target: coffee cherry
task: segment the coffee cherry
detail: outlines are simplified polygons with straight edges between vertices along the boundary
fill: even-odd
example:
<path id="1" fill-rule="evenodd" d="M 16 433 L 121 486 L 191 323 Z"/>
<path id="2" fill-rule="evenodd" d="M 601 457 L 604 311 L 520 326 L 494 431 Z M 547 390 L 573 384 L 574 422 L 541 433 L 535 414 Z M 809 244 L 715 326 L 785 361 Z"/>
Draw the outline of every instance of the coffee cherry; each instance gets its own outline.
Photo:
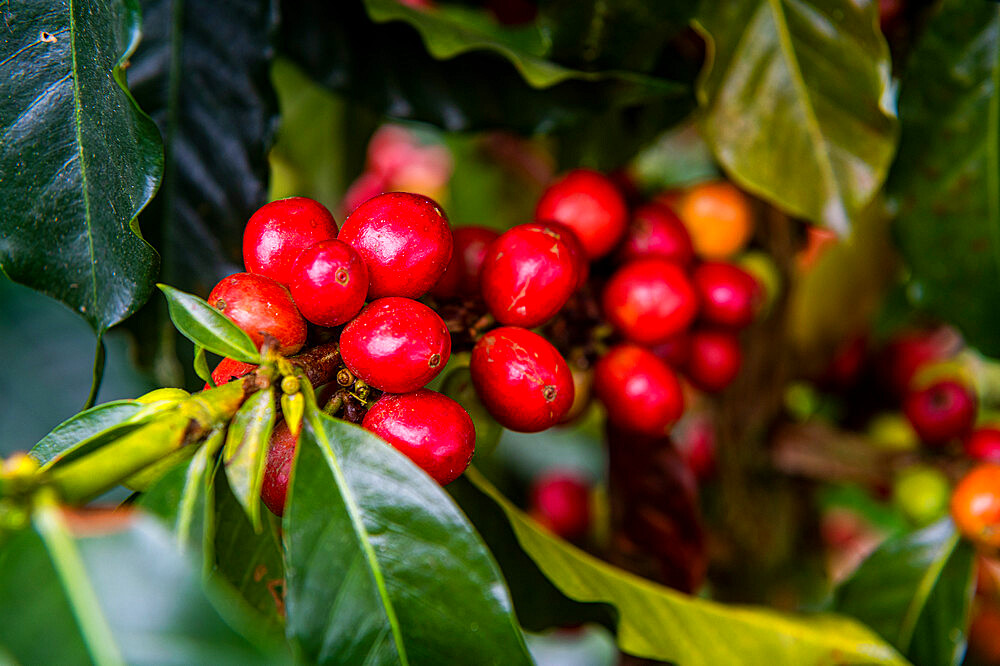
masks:
<path id="1" fill-rule="evenodd" d="M 685 368 L 685 374 L 694 386 L 706 392 L 718 392 L 727 387 L 738 375 L 742 362 L 742 352 L 739 345 L 739 339 L 734 333 L 722 330 L 705 329 L 692 332 L 690 336 L 690 355 Z"/>
<path id="2" fill-rule="evenodd" d="M 691 284 L 684 272 L 678 265 L 659 258 L 647 258 L 636 260 L 619 269 L 611 278 L 604 289 L 602 300 L 605 316 L 624 337 L 631 341 L 648 345 L 657 344 L 687 329 L 696 316 L 698 309 L 697 297 Z"/>
<path id="3" fill-rule="evenodd" d="M 530 493 L 530 514 L 541 524 L 563 539 L 575 540 L 585 536 L 591 522 L 589 485 L 577 475 L 570 472 L 554 471 L 541 476 L 533 483 Z"/>
<path id="4" fill-rule="evenodd" d="M 212 379 L 216 386 L 220 386 L 234 380 L 242 377 L 257 369 L 257 365 L 239 361 L 226 357 L 218 364 L 211 374 Z M 211 388 L 210 384 L 206 382 L 205 389 Z"/>
<path id="5" fill-rule="evenodd" d="M 589 275 L 590 262 L 582 244 L 576 232 L 566 225 L 555 221 L 548 221 L 541 223 L 545 230 L 558 236 L 560 240 L 564 242 L 568 248 L 577 266 L 577 288 L 582 287 L 586 282 Z"/>
<path id="6" fill-rule="evenodd" d="M 909 390 L 914 379 L 923 367 L 952 358 L 959 352 L 962 346 L 961 336 L 953 329 L 946 326 L 930 330 L 913 330 L 898 334 L 884 349 L 881 360 L 882 370 L 889 385 L 897 394 L 902 395 Z"/>
<path id="7" fill-rule="evenodd" d="M 753 321 L 763 296 L 759 285 L 749 273 L 737 266 L 723 262 L 707 262 L 698 266 L 693 273 L 692 280 L 701 305 L 701 317 L 709 323 L 738 328 L 746 327 Z"/>
<path id="8" fill-rule="evenodd" d="M 318 243 L 301 252 L 293 268 L 293 278 L 289 287 L 291 295 L 303 316 L 309 321 L 320 326 L 333 327 L 347 322 L 359 312 L 364 303 L 368 289 L 368 271 L 365 262 L 353 247 L 336 238 Z"/>
<path id="9" fill-rule="evenodd" d="M 977 406 L 975 395 L 963 384 L 953 380 L 941 380 L 908 394 L 903 402 L 903 411 L 924 443 L 932 446 L 941 445 L 967 434 L 974 424 Z"/>
<path id="10" fill-rule="evenodd" d="M 620 250 L 620 260 L 624 262 L 641 257 L 655 256 L 685 266 L 693 262 L 694 250 L 690 236 L 686 228 L 677 215 L 667 206 L 655 202 L 639 207 L 633 215 Z"/>
<path id="11" fill-rule="evenodd" d="M 338 238 L 354 247 L 361 255 L 368 267 L 370 280 L 368 298 L 373 300 L 387 296 L 420 297 L 436 283 L 444 272 L 451 257 L 453 246 L 452 233 L 443 210 L 431 199 L 417 194 L 394 192 L 374 197 L 357 207 L 345 220 Z"/>
<path id="12" fill-rule="evenodd" d="M 699 482 L 711 479 L 716 473 L 716 434 L 714 425 L 710 416 L 703 412 L 683 418 L 671 435 L 678 453 Z"/>
<path id="13" fill-rule="evenodd" d="M 987 462 L 1000 463 L 1000 427 L 994 426 L 981 426 L 972 431 L 964 440 L 964 449 L 967 456 L 974 460 Z"/>
<path id="14" fill-rule="evenodd" d="M 696 253 L 704 259 L 727 259 L 743 248 L 748 242 L 753 231 L 753 221 L 748 200 L 739 189 L 727 182 L 713 182 L 696 185 L 682 197 L 676 209 L 679 216 L 689 231 Z"/>
<path id="15" fill-rule="evenodd" d="M 573 379 L 567 363 L 551 343 L 541 336 L 522 328 L 514 327 L 501 327 L 487 333 L 476 344 L 472 353 L 470 367 L 473 383 L 485 407 L 500 424 L 511 430 L 522 432 L 540 432 L 558 423 L 571 407 L 574 397 Z"/>
<path id="16" fill-rule="evenodd" d="M 275 426 L 269 442 L 263 481 L 261 489 L 261 498 L 266 507 L 278 517 L 282 517 L 285 506 L 288 485 L 290 478 L 298 437 L 292 434 L 285 421 L 281 419 Z"/>
<path id="17" fill-rule="evenodd" d="M 967 537 L 980 544 L 995 548 L 1000 547 L 1000 464 L 992 463 L 983 463 L 974 468 L 957 485 L 951 497 L 951 514 L 958 530 Z"/>
<path id="18" fill-rule="evenodd" d="M 433 297 L 442 300 L 477 298 L 480 293 L 480 274 L 488 247 L 500 234 L 494 230 L 482 227 L 470 226 L 453 229 L 454 245 L 452 256 L 444 273 L 430 292 Z"/>
<path id="19" fill-rule="evenodd" d="M 475 448 L 475 431 L 472 419 L 461 405 L 445 395 L 426 389 L 421 389 L 411 393 L 383 395 L 367 412 L 362 423 L 364 428 L 380 436 L 409 458 L 441 485 L 446 485 L 460 476 L 470 464 Z"/>
<path id="20" fill-rule="evenodd" d="M 306 342 L 307 326 L 286 287 L 266 276 L 249 273 L 236 273 L 221 280 L 210 293 L 208 303 L 221 312 L 247 333 L 258 348 L 262 347 L 265 333 L 277 340 L 280 354 L 290 355 L 298 352 Z"/>
<path id="21" fill-rule="evenodd" d="M 665 436 L 683 413 L 684 401 L 680 384 L 674 372 L 648 350 L 633 344 L 622 344 L 613 348 L 595 364 L 594 389 L 595 395 L 606 407 L 609 420 L 623 430 L 653 436 Z"/>
<path id="22" fill-rule="evenodd" d="M 947 477 L 938 467 L 917 464 L 904 469 L 894 481 L 892 492 L 894 503 L 911 522 L 918 526 L 925 526 L 944 516 L 948 511 L 950 485 Z"/>
<path id="23" fill-rule="evenodd" d="M 562 223 L 575 232 L 589 258 L 595 259 L 608 253 L 615 247 L 625 232 L 627 221 L 627 209 L 621 194 L 612 181 L 600 173 L 585 169 L 576 169 L 548 187 L 538 202 L 535 213 L 535 220 L 540 222 L 553 221 Z"/>
<path id="24" fill-rule="evenodd" d="M 243 235 L 243 255 L 245 266 L 249 272 L 266 276 L 287 286 L 292 278 L 292 267 L 301 252 L 315 243 L 337 237 L 337 224 L 330 212 L 320 203 L 305 197 L 291 197 L 266 204 L 255 212 L 248 222 Z"/>
<path id="25" fill-rule="evenodd" d="M 578 263 L 569 246 L 557 233 L 538 223 L 519 225 L 507 231 L 494 241 L 487 250 L 482 269 L 481 288 L 483 299 L 495 318 L 502 324 L 534 327 L 546 322 L 562 308 L 578 284 Z"/>
<path id="26" fill-rule="evenodd" d="M 450 357 L 451 339 L 446 325 L 439 315 L 426 305 L 411 299 L 396 297 L 388 297 L 371 302 L 358 316 L 345 326 L 340 337 L 340 351 L 344 362 L 353 373 L 371 386 L 390 393 L 406 393 L 422 387 L 437 375 L 446 365 Z"/>

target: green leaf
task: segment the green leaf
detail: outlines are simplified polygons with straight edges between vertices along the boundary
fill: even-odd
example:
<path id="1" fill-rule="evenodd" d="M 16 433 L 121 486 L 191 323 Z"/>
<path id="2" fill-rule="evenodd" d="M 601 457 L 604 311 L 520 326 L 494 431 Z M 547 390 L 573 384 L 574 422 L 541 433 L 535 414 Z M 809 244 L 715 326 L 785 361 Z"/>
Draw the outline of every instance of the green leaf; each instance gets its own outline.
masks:
<path id="1" fill-rule="evenodd" d="M 242 270 L 241 237 L 245 224 L 254 211 L 267 201 L 268 175 L 267 155 L 272 143 L 278 110 L 268 70 L 274 52 L 272 38 L 277 16 L 272 0 L 182 0 L 142 0 L 143 38 L 130 60 L 129 83 L 137 101 L 154 119 L 164 138 L 164 175 L 161 190 L 139 217 L 146 237 L 162 254 L 161 281 L 192 293 L 205 294 L 223 277 Z M 177 370 L 183 369 L 175 347 L 178 340 L 167 321 L 166 307 L 155 299 L 128 323 L 136 335 L 140 363 L 160 371 L 168 361 Z M 156 376 L 163 382 L 168 372 Z"/>
<path id="2" fill-rule="evenodd" d="M 195 372 L 199 378 L 208 383 L 210 387 L 215 387 L 216 385 L 212 377 L 210 368 L 209 368 L 204 347 L 196 345 L 195 350 L 194 363 L 193 365 Z"/>
<path id="3" fill-rule="evenodd" d="M 167 299 L 170 318 L 178 330 L 191 341 L 207 350 L 222 356 L 249 363 L 259 363 L 260 356 L 250 337 L 234 323 L 202 299 L 161 283 L 159 287 Z"/>
<path id="4" fill-rule="evenodd" d="M 115 0 L 101 3 L 30 0 L 4 4 L 0 57 L 0 79 L 6 83 L 0 111 L 0 255 L 0 269 L 14 280 L 55 297 L 83 317 L 98 334 L 133 313 L 150 295 L 157 269 L 157 254 L 141 237 L 133 219 L 156 192 L 162 169 L 161 143 L 154 123 L 140 111 L 125 88 L 122 64 L 128 60 L 139 40 L 139 12 L 135 0 Z"/>
<path id="5" fill-rule="evenodd" d="M 0 548 L 0 645 L 21 663 L 124 663 L 137 664 L 170 663 L 264 663 L 287 661 L 286 655 L 260 649 L 229 627 L 210 602 L 199 581 L 197 570 L 177 549 L 170 536 L 154 519 L 135 513 L 105 514 L 88 527 L 86 514 L 81 517 L 84 534 L 72 535 L 58 509 L 50 508 L 40 512 L 37 531 L 28 529 L 16 534 Z M 94 653 L 87 653 L 88 639 Z"/>
<path id="6" fill-rule="evenodd" d="M 690 108 L 692 101 L 688 84 L 628 71 L 585 71 L 568 67 L 547 59 L 548 38 L 535 26 L 508 29 L 495 24 L 483 13 L 450 6 L 431 12 L 417 11 L 393 0 L 366 0 L 363 9 L 354 3 L 343 4 L 283 2 L 280 47 L 315 79 L 380 114 L 429 122 L 450 130 L 505 128 L 528 132 L 539 132 L 572 125 L 593 113 L 653 102 L 669 105 L 679 115 Z"/>
<path id="7" fill-rule="evenodd" d="M 270 388 L 255 393 L 242 405 L 230 424 L 223 454 L 223 461 L 228 482 L 257 532 L 261 530 L 260 497 L 266 463 L 268 445 L 276 418 L 274 389 Z"/>
<path id="8" fill-rule="evenodd" d="M 45 468 L 64 460 L 68 460 L 94 449 L 124 433 L 138 424 L 130 424 L 128 420 L 142 411 L 144 406 L 133 400 L 119 400 L 95 406 L 74 416 L 57 426 L 30 450 L 29 455 Z"/>
<path id="9" fill-rule="evenodd" d="M 959 327 L 968 342 L 989 355 L 1000 355 L 1000 310 L 995 306 L 1000 298 L 1000 95 L 996 94 L 1000 77 L 1000 9 L 996 4 L 945 0 L 930 21 L 911 58 L 901 85 L 900 104 L 902 139 L 888 186 L 900 203 L 895 229 L 900 248 L 913 274 L 908 294 L 912 302 Z"/>
<path id="10" fill-rule="evenodd" d="M 310 403 L 303 426 L 284 521 L 286 545 L 287 631 L 309 659 L 324 663 L 530 663 L 499 569 L 468 521 L 441 488 L 394 448 L 359 427 L 326 416 Z"/>
<path id="11" fill-rule="evenodd" d="M 683 594 L 607 564 L 554 536 L 516 508 L 473 469 L 465 474 L 473 484 L 500 506 L 506 515 L 521 547 L 555 586 L 569 598 L 579 602 L 600 602 L 613 605 L 618 612 L 617 643 L 623 651 L 639 657 L 685 664 L 754 663 L 866 663 L 905 664 L 905 660 L 870 630 L 848 618 L 832 615 L 791 615 L 764 608 L 732 606 Z"/>
<path id="12" fill-rule="evenodd" d="M 837 591 L 835 607 L 839 611 L 853 616 L 867 623 L 916 664 L 960 664 L 965 652 L 970 608 L 975 584 L 974 551 L 969 544 L 961 540 L 950 520 L 946 519 L 919 531 L 891 539 L 881 545 Z"/>
<path id="13" fill-rule="evenodd" d="M 820 0 L 756 0 L 745 2 L 708 0 L 699 7 L 698 23 L 707 44 L 706 64 L 698 83 L 698 99 L 703 111 L 703 134 L 725 170 L 739 185 L 790 213 L 846 233 L 854 214 L 871 200 L 885 179 L 895 149 L 897 132 L 888 47 L 878 25 L 878 9 L 876 1 Z"/>

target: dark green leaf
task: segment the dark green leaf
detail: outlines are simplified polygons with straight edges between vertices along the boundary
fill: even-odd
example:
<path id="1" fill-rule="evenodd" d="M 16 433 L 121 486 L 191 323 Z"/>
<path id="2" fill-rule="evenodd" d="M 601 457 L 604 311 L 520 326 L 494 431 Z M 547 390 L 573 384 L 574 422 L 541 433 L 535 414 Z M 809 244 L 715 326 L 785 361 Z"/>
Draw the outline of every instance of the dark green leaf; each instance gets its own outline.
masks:
<path id="1" fill-rule="evenodd" d="M 888 47 L 878 25 L 878 3 L 873 1 L 823 0 L 755 0 L 744 2 L 708 0 L 700 6 L 698 20 L 709 50 L 698 88 L 698 99 L 703 109 L 703 133 L 721 165 L 738 184 L 792 214 L 846 232 L 855 213 L 865 207 L 883 183 L 895 148 L 897 132 Z"/>
<path id="2" fill-rule="evenodd" d="M 504 127 L 520 131 L 546 131 L 571 125 L 591 113 L 657 101 L 677 109 L 676 115 L 691 107 L 690 88 L 685 84 L 626 71 L 587 72 L 566 67 L 546 59 L 546 38 L 535 28 L 503 28 L 487 20 L 485 14 L 453 8 L 424 13 L 391 0 L 366 0 L 365 5 L 372 18 L 356 3 L 339 4 L 288 2 L 282 4 L 281 48 L 317 80 L 381 114 L 430 122 L 450 130 Z"/>
<path id="3" fill-rule="evenodd" d="M 241 238 L 244 225 L 255 210 L 267 201 L 269 152 L 277 119 L 277 107 L 269 75 L 275 14 L 272 0 L 142 0 L 143 38 L 131 59 L 127 77 L 136 98 L 157 124 L 164 138 L 165 165 L 163 187 L 140 218 L 146 237 L 162 254 L 161 281 L 195 294 L 206 294 L 223 277 L 242 270 Z M 154 300 L 129 324 L 136 332 L 142 364 L 162 368 L 169 359 L 180 370 L 173 348 L 176 339 L 167 322 L 165 307 Z"/>
<path id="4" fill-rule="evenodd" d="M 139 235 L 134 218 L 155 193 L 162 171 L 161 143 L 154 123 L 139 110 L 125 88 L 121 64 L 129 58 L 139 39 L 139 13 L 135 0 L 55 3 L 43 0 L 4 3 L 0 45 L 0 77 L 5 86 L 0 115 L 0 267 L 10 278 L 57 298 L 86 319 L 98 334 L 135 311 L 150 296 L 157 269 L 157 254 Z"/>
<path id="5" fill-rule="evenodd" d="M 116 652 L 129 664 L 198 663 L 269 663 L 283 660 L 283 654 L 261 651 L 227 626 L 202 589 L 196 567 L 179 553 L 169 534 L 152 518 L 123 514 L 98 518 L 88 533 L 73 538 L 57 509 L 46 509 L 38 528 L 46 535 L 44 544 L 37 531 L 25 530 L 6 542 L 0 552 L 0 645 L 22 663 L 88 663 L 98 654 L 89 654 L 78 619 L 87 614 L 87 624 L 103 623 L 113 638 L 93 648 L 110 658 Z M 65 585 L 76 588 L 72 594 Z"/>
<path id="6" fill-rule="evenodd" d="M 554 536 L 511 504 L 479 474 L 472 470 L 465 475 L 504 511 L 520 546 L 551 582 L 567 597 L 579 602 L 612 604 L 618 612 L 617 643 L 622 650 L 635 656 L 685 664 L 755 663 L 865 663 L 905 664 L 904 660 L 870 630 L 848 618 L 832 615 L 792 615 L 765 608 L 731 606 L 681 593 L 607 564 Z"/>
<path id="7" fill-rule="evenodd" d="M 903 254 L 912 271 L 912 283 L 908 293 L 912 302 L 957 325 L 969 342 L 991 356 L 1000 354 L 1000 197 L 1000 96 L 997 91 L 1000 68 L 1000 10 L 996 4 L 945 0 L 912 54 L 901 85 L 900 108 L 902 139 L 889 186 L 900 202 L 896 231 Z"/>
<path id="8" fill-rule="evenodd" d="M 269 512 L 265 515 L 263 530 L 259 532 L 255 531 L 243 508 L 229 487 L 224 475 L 219 474 L 214 485 L 214 540 L 212 546 L 213 578 L 223 580 L 234 588 L 250 607 L 274 626 L 280 626 L 284 618 L 284 573 L 283 556 L 278 527 L 280 522 Z"/>
<path id="9" fill-rule="evenodd" d="M 322 415 L 314 406 L 308 406 L 285 516 L 288 636 L 298 641 L 306 657 L 324 663 L 526 663 L 530 662 L 501 576 L 492 558 L 464 516 L 438 485 L 389 445 L 359 427 Z"/>
<path id="10" fill-rule="evenodd" d="M 42 467 L 48 467 L 63 460 L 69 460 L 112 440 L 138 425 L 129 421 L 143 410 L 143 405 L 133 400 L 121 400 L 107 403 L 93 407 L 78 414 L 60 424 L 34 446 L 29 453 Z"/>
<path id="11" fill-rule="evenodd" d="M 260 496 L 267 456 L 268 444 L 276 418 L 275 395 L 272 388 L 255 392 L 239 409 L 229 426 L 223 456 L 226 475 L 230 486 L 242 505 L 255 529 L 261 530 Z"/>
<path id="12" fill-rule="evenodd" d="M 880 546 L 837 591 L 835 609 L 864 621 L 888 640 L 916 664 L 960 664 L 965 651 L 969 613 L 975 581 L 973 549 L 959 538 L 950 520 L 946 519 L 920 531 L 889 540 Z"/>
<path id="13" fill-rule="evenodd" d="M 248 335 L 225 316 L 202 299 L 169 286 L 160 284 L 159 287 L 166 296 L 170 317 L 177 329 L 186 337 L 197 345 L 221 356 L 227 356 L 243 362 L 256 363 L 260 361 L 259 353 Z"/>

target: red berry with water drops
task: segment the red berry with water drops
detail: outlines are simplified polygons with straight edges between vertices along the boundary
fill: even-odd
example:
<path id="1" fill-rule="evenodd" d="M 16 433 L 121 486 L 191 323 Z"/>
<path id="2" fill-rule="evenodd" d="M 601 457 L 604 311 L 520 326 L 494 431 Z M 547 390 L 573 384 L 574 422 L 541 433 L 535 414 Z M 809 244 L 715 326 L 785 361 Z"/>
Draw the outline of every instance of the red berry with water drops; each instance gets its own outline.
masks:
<path id="1" fill-rule="evenodd" d="M 290 284 L 290 293 L 303 316 L 309 321 L 320 326 L 333 327 L 347 322 L 359 312 L 364 303 L 368 289 L 368 271 L 365 262 L 354 248 L 338 239 L 332 239 L 315 244 L 301 253 L 293 269 L 293 278 Z"/>
<path id="2" fill-rule="evenodd" d="M 535 220 L 540 222 L 553 221 L 564 224 L 576 233 L 588 257 L 595 259 L 607 254 L 617 245 L 625 232 L 627 224 L 627 208 L 621 193 L 611 180 L 598 172 L 585 169 L 578 169 L 568 173 L 547 188 L 538 202 L 535 213 Z"/>
<path id="3" fill-rule="evenodd" d="M 221 312 L 248 334 L 258 349 L 263 345 L 265 333 L 278 341 L 278 352 L 286 355 L 293 354 L 301 349 L 306 340 L 307 326 L 287 289 L 281 284 L 265 276 L 249 273 L 238 273 L 222 279 L 213 289 L 207 302 Z"/>
<path id="4" fill-rule="evenodd" d="M 1000 427 L 993 425 L 976 427 L 964 440 L 964 449 L 967 456 L 975 460 L 1000 463 Z"/>
<path id="5" fill-rule="evenodd" d="M 270 438 L 261 490 L 261 498 L 266 507 L 277 516 L 281 517 L 285 508 L 287 491 L 293 464 L 298 437 L 292 434 L 285 421 L 281 420 L 276 425 Z"/>
<path id="6" fill-rule="evenodd" d="M 663 342 L 687 329 L 698 313 L 698 302 L 696 294 L 684 270 L 676 264 L 659 258 L 645 258 L 633 261 L 618 270 L 611 278 L 605 287 L 602 299 L 605 316 L 624 337 L 639 344 L 652 345 Z"/>
<path id="7" fill-rule="evenodd" d="M 411 299 L 396 297 L 388 297 L 371 302 L 359 315 L 344 327 L 340 339 L 340 351 L 343 361 L 354 374 L 371 386 L 390 393 L 405 393 L 421 388 L 438 374 L 448 362 L 451 349 L 451 338 L 446 325 L 439 315 L 426 305 Z"/>
<path id="8" fill-rule="evenodd" d="M 963 437 L 971 430 L 975 420 L 977 408 L 977 401 L 973 392 L 965 385 L 957 381 L 945 379 L 937 381 L 923 388 L 911 392 L 904 398 L 903 411 L 921 440 L 928 445 L 942 445 L 954 439 Z"/>
<path id="9" fill-rule="evenodd" d="M 585 536 L 591 524 L 590 493 L 589 485 L 578 474 L 562 471 L 553 471 L 539 477 L 534 483 L 530 492 L 530 513 L 540 523 L 562 538 L 575 541 Z"/>
<path id="10" fill-rule="evenodd" d="M 566 362 L 553 345 L 540 335 L 520 327 L 500 327 L 485 334 L 476 344 L 473 350 L 470 365 L 471 376 L 477 393 L 487 410 L 503 427 L 520 432 L 539 432 L 557 424 L 566 414 L 574 401 L 574 387 L 572 375 Z"/>
<path id="11" fill-rule="evenodd" d="M 709 323 L 736 328 L 743 328 L 752 323 L 762 301 L 763 293 L 755 278 L 749 273 L 738 266 L 724 262 L 705 262 L 697 267 L 694 271 L 692 280 L 701 305 L 701 317 Z"/>
<path id="12" fill-rule="evenodd" d="M 684 401 L 681 386 L 673 370 L 647 349 L 633 344 L 621 344 L 613 348 L 596 363 L 594 378 L 594 391 L 596 396 L 606 407 L 609 420 L 623 430 L 653 436 L 662 436 L 667 434 L 683 413 Z"/>
<path id="13" fill-rule="evenodd" d="M 510 229 L 493 242 L 487 250 L 481 277 L 482 296 L 494 317 L 502 324 L 529 327 L 537 326 L 551 319 L 564 305 L 578 284 L 578 263 L 570 247 L 560 235 L 541 224 L 523 224 Z"/>
<path id="14" fill-rule="evenodd" d="M 292 268 L 300 253 L 315 243 L 337 237 L 337 223 L 332 215 L 322 204 L 305 197 L 292 197 L 271 202 L 258 209 L 248 221 L 243 237 L 243 252 L 244 264 L 249 272 L 267 276 L 287 286 L 292 279 Z"/>
<path id="15" fill-rule="evenodd" d="M 497 231 L 483 227 L 470 226 L 453 229 L 454 247 L 451 259 L 445 272 L 430 292 L 433 297 L 443 300 L 478 297 L 480 293 L 480 274 L 489 245 L 500 235 Z"/>
<path id="16" fill-rule="evenodd" d="M 216 386 L 220 386 L 234 380 L 242 377 L 256 370 L 258 366 L 254 364 L 239 361 L 226 357 L 218 364 L 211 374 L 212 379 Z M 210 384 L 206 382 L 205 389 L 210 388 Z"/>
<path id="17" fill-rule="evenodd" d="M 446 485 L 460 476 L 471 462 L 475 446 L 475 431 L 472 419 L 461 405 L 445 395 L 425 388 L 410 393 L 383 395 L 367 412 L 362 423 L 363 427 L 380 436 L 409 458 L 441 485 Z"/>
<path id="18" fill-rule="evenodd" d="M 680 218 L 667 206 L 656 203 L 650 203 L 642 206 L 636 210 L 629 225 L 620 250 L 620 258 L 623 262 L 642 257 L 656 256 L 686 266 L 694 260 L 694 251 L 690 235 Z"/>
<path id="19" fill-rule="evenodd" d="M 368 267 L 370 280 L 368 298 L 372 300 L 388 296 L 418 298 L 432 288 L 443 274 L 451 258 L 453 247 L 453 236 L 446 216 L 440 206 L 428 197 L 412 193 L 392 192 L 374 197 L 357 207 L 345 220 L 338 238 L 354 247 L 362 256 Z"/>
<path id="20" fill-rule="evenodd" d="M 742 363 L 742 353 L 737 335 L 732 332 L 724 330 L 705 329 L 693 331 L 690 336 L 690 349 L 688 361 L 685 367 L 685 374 L 694 386 L 706 392 L 718 392 L 729 386 L 739 373 Z"/>

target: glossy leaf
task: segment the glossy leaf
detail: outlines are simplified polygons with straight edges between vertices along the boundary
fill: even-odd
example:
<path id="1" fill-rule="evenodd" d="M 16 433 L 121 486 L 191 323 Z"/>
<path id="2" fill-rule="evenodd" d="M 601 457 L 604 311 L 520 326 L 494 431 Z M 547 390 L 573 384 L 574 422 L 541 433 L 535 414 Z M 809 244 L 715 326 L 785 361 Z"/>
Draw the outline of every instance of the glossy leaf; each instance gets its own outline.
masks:
<path id="1" fill-rule="evenodd" d="M 0 257 L 0 267 L 9 277 L 64 302 L 99 333 L 133 313 L 150 295 L 157 268 L 157 254 L 141 237 L 133 220 L 155 193 L 162 171 L 161 143 L 154 123 L 141 112 L 125 88 L 122 65 L 132 53 L 139 39 L 139 12 L 135 0 L 56 3 L 40 0 L 4 4 L 0 45 L 0 78 L 6 83 L 0 111 Z"/>
<path id="2" fill-rule="evenodd" d="M 255 393 L 242 405 L 230 424 L 223 452 L 223 461 L 228 482 L 257 532 L 261 529 L 260 496 L 267 456 L 268 443 L 276 420 L 275 397 L 273 389 L 269 388 Z"/>
<path id="3" fill-rule="evenodd" d="M 554 536 L 516 508 L 474 470 L 465 475 L 504 511 L 520 546 L 554 585 L 569 598 L 579 602 L 600 602 L 613 605 L 618 612 L 617 643 L 624 652 L 640 657 L 686 664 L 751 663 L 864 663 L 905 664 L 905 660 L 870 630 L 848 618 L 828 614 L 795 616 L 764 608 L 731 606 L 683 594 L 607 564 Z"/>
<path id="4" fill-rule="evenodd" d="M 75 453 L 95 448 L 103 441 L 109 441 L 107 436 L 100 440 L 100 435 L 105 434 L 112 437 L 123 434 L 123 429 L 128 428 L 127 422 L 144 408 L 141 404 L 133 400 L 121 400 L 98 405 L 82 412 L 61 423 L 34 446 L 29 453 L 39 464 L 47 467 Z"/>
<path id="5" fill-rule="evenodd" d="M 242 270 L 241 238 L 243 228 L 252 213 L 267 201 L 268 177 L 267 157 L 277 120 L 277 106 L 269 75 L 276 16 L 272 0 L 142 0 L 143 38 L 131 59 L 127 78 L 137 100 L 155 121 L 164 138 L 164 180 L 162 188 L 139 219 L 147 238 L 163 255 L 160 280 L 192 293 L 205 294 L 223 277 Z M 173 348 L 177 336 L 169 329 L 163 304 L 153 301 L 128 323 L 136 333 L 140 362 L 159 371 L 171 361 L 177 371 L 183 370 Z"/>
<path id="6" fill-rule="evenodd" d="M 248 335 L 221 313 L 202 299 L 161 283 L 160 287 L 167 299 L 170 317 L 177 329 L 186 337 L 197 345 L 221 356 L 227 356 L 243 362 L 256 363 L 260 361 L 259 353 Z"/>
<path id="7" fill-rule="evenodd" d="M 312 405 L 307 408 L 284 520 L 286 546 L 287 631 L 309 659 L 324 663 L 529 663 L 529 659 L 497 566 L 465 517 L 437 484 L 386 443 L 354 425 L 327 417 Z"/>
<path id="8" fill-rule="evenodd" d="M 946 519 L 917 532 L 891 539 L 881 545 L 837 591 L 835 607 L 839 611 L 856 617 L 871 626 L 916 664 L 960 664 L 965 652 L 970 608 L 975 585 L 974 552 L 968 543 L 961 541 L 950 520 Z"/>
<path id="9" fill-rule="evenodd" d="M 1000 294 L 1000 97 L 997 93 L 1000 64 L 1000 14 L 995 4 L 946 0 L 932 19 L 912 55 L 901 85 L 900 102 L 902 140 L 889 185 L 900 205 L 895 231 L 913 277 L 908 293 L 913 303 L 958 326 L 969 342 L 989 355 L 1000 355 L 1000 310 L 996 307 Z"/>
<path id="10" fill-rule="evenodd" d="M 896 145 L 897 132 L 888 47 L 878 25 L 878 3 L 868 0 L 853 3 L 846 0 L 756 0 L 739 3 L 711 0 L 700 5 L 698 23 L 707 44 L 706 62 L 696 90 L 703 114 L 702 132 L 723 168 L 739 185 L 790 213 L 846 233 L 856 212 L 868 204 L 885 179 Z"/>
<path id="11" fill-rule="evenodd" d="M 317 80 L 381 114 L 429 122 L 450 130 L 501 128 L 530 132 L 569 126 L 592 113 L 655 101 L 678 108 L 677 114 L 691 107 L 689 87 L 676 82 L 626 71 L 590 72 L 565 67 L 546 58 L 546 40 L 535 26 L 517 29 L 503 28 L 489 21 L 484 13 L 450 7 L 434 12 L 422 12 L 390 0 L 365 0 L 364 9 L 354 4 L 283 2 L 280 47 Z"/>
<path id="12" fill-rule="evenodd" d="M 204 381 L 211 387 L 215 387 L 216 385 L 212 377 L 210 369 L 208 365 L 206 354 L 204 347 L 196 346 L 193 366 L 197 376 Z"/>
<path id="13" fill-rule="evenodd" d="M 0 646 L 22 663 L 89 663 L 100 655 L 106 658 L 100 663 L 114 663 L 114 654 L 129 664 L 178 663 L 268 663 L 284 660 L 281 653 L 263 652 L 229 627 L 210 602 L 199 581 L 197 570 L 176 548 L 169 535 L 153 518 L 124 513 L 78 516 L 79 535 L 72 534 L 58 510 L 50 509 L 40 517 L 39 531 L 46 535 L 44 541 L 35 530 L 24 530 L 5 543 L 0 553 Z M 108 639 L 80 626 L 82 616 L 88 625 L 103 624 L 112 638 Z M 88 653 L 83 631 L 89 631 L 95 653 Z M 77 588 L 71 594 L 66 586 Z"/>

